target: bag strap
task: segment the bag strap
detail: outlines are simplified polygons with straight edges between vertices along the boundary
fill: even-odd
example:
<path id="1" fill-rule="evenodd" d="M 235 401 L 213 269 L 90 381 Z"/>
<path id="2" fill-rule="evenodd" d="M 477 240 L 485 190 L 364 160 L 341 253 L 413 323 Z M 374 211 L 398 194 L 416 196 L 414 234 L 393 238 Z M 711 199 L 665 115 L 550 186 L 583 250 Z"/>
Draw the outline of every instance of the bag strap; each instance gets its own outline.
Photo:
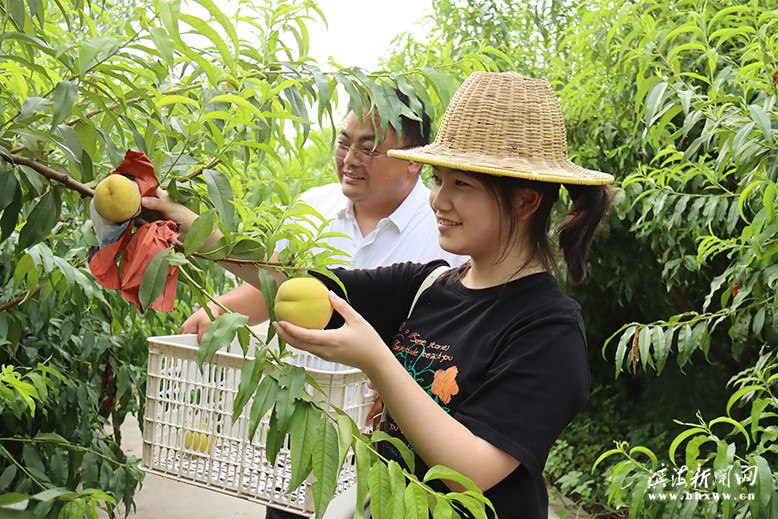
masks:
<path id="1" fill-rule="evenodd" d="M 439 276 L 450 269 L 450 267 L 445 265 L 440 266 L 435 268 L 424 280 L 420 286 L 413 300 L 408 313 L 406 319 L 410 317 L 415 307 L 418 300 L 423 292 L 429 288 Z"/>

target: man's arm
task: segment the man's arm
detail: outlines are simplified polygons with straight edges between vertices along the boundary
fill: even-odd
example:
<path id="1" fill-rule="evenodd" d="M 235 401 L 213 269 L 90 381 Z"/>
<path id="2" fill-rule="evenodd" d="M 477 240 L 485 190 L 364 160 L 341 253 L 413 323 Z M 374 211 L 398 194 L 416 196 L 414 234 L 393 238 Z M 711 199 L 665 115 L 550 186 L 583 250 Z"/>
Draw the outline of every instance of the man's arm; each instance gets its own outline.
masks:
<path id="1" fill-rule="evenodd" d="M 248 325 L 258 324 L 268 319 L 268 313 L 264 303 L 261 291 L 249 284 L 245 283 L 224 294 L 215 298 L 220 304 L 235 312 L 248 316 Z M 203 335 L 212 322 L 204 309 L 199 309 L 186 319 L 180 328 L 180 334 L 194 333 L 198 334 L 198 341 L 202 340 Z M 207 305 L 215 318 L 226 313 L 223 309 L 210 301 Z"/>
<path id="2" fill-rule="evenodd" d="M 218 263 L 224 268 L 246 282 L 230 292 L 216 298 L 220 303 L 234 311 L 249 316 L 249 324 L 257 324 L 268 319 L 268 314 L 260 290 L 261 285 L 257 267 L 251 264 L 240 264 L 222 261 Z M 167 193 L 159 188 L 156 197 L 143 197 L 142 203 L 145 208 L 159 212 L 166 218 L 174 221 L 178 224 L 180 236 L 182 240 L 197 217 L 195 213 L 184 206 L 172 201 Z M 201 309 L 190 317 L 181 328 L 181 333 L 197 333 L 200 339 L 211 322 L 205 310 Z M 268 268 L 267 270 L 279 285 L 286 280 L 286 276 L 280 272 Z M 212 302 L 208 302 L 209 307 L 216 317 L 225 312 Z M 206 242 L 206 246 L 216 241 L 221 237 L 221 233 L 216 231 L 211 234 Z M 269 261 L 278 262 L 278 254 L 274 253 Z"/>

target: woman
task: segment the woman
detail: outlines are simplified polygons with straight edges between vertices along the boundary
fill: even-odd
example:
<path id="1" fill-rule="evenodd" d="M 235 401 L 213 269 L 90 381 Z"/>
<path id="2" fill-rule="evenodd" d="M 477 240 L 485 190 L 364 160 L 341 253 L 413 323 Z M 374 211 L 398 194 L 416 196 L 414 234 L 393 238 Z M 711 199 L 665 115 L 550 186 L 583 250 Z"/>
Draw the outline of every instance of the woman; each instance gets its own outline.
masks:
<path id="1" fill-rule="evenodd" d="M 580 168 L 568 160 L 566 134 L 559 104 L 549 83 L 511 73 L 474 73 L 464 82 L 450 103 L 434 144 L 419 148 L 389 151 L 391 156 L 434 166 L 430 203 L 437 216 L 440 245 L 448 252 L 470 256 L 468 263 L 446 273 L 421 295 L 410 317 L 407 312 L 424 278 L 442 262 L 426 264 L 405 263 L 371 270 L 333 270 L 346 288 L 351 306 L 345 302 L 337 285 L 326 279 L 337 315 L 326 331 L 307 330 L 285 322 L 273 323 L 280 338 L 327 360 L 359 367 L 370 379 L 387 409 L 384 429 L 414 448 L 418 474 L 439 463 L 470 477 L 493 503 L 499 518 L 547 518 L 548 497 L 541 472 L 552 443 L 588 400 L 589 386 L 585 333 L 578 304 L 563 294 L 551 273 L 556 269 L 553 250 L 548 237 L 552 209 L 564 184 L 574 204 L 557 231 L 571 281 L 582 282 L 590 241 L 610 207 L 612 175 Z M 193 218 L 168 202 L 151 200 L 144 204 L 187 224 Z M 257 284 L 256 274 L 244 269 L 232 269 L 246 280 Z M 383 454 L 401 462 L 390 444 Z"/>

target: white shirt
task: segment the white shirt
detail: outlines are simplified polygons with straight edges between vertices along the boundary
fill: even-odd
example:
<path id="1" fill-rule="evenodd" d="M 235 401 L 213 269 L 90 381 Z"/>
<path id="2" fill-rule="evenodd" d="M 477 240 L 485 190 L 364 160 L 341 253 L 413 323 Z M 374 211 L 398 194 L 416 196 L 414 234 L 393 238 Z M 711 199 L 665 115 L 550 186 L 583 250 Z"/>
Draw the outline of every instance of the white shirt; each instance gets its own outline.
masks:
<path id="1" fill-rule="evenodd" d="M 348 237 L 327 238 L 328 244 L 346 253 L 354 268 L 365 269 L 406 261 L 425 263 L 437 259 L 443 259 L 456 268 L 469 258 L 445 252 L 439 245 L 437 223 L 429 204 L 429 190 L 419 179 L 413 189 L 399 207 L 389 216 L 380 220 L 374 230 L 363 237 L 355 216 L 353 202 L 343 195 L 340 183 L 333 183 L 312 188 L 300 195 L 300 199 L 315 209 L 326 219 L 331 220 L 325 232 L 345 233 Z"/>

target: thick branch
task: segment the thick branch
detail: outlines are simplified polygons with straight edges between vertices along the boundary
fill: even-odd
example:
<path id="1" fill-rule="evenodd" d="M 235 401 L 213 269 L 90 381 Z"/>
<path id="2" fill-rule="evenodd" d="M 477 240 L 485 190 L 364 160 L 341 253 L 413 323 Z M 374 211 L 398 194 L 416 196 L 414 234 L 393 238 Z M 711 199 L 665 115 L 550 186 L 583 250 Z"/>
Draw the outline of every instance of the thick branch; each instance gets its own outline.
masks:
<path id="1" fill-rule="evenodd" d="M 6 161 L 14 164 L 23 165 L 28 167 L 48 178 L 56 181 L 75 191 L 84 196 L 94 197 L 94 190 L 90 187 L 75 180 L 67 175 L 54 170 L 39 163 L 33 159 L 14 155 L 10 155 L 0 152 L 0 158 Z"/>
<path id="2" fill-rule="evenodd" d="M 22 303 L 26 300 L 37 295 L 41 291 L 41 287 L 37 287 L 32 293 L 24 296 L 20 296 L 8 302 L 4 303 L 0 306 L 0 312 L 5 311 L 18 305 Z"/>

